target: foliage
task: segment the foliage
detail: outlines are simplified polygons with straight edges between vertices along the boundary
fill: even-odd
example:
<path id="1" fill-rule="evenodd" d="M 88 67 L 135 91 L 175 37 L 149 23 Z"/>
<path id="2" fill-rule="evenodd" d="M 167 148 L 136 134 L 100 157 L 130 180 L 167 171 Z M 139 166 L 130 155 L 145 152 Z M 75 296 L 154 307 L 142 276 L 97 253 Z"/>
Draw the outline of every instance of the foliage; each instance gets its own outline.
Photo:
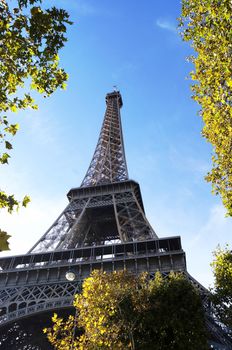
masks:
<path id="1" fill-rule="evenodd" d="M 17 0 L 18 7 L 10 9 L 10 3 L 5 0 L 0 0 L 0 67 L 0 142 L 3 150 L 0 153 L 0 164 L 7 164 L 10 157 L 9 151 L 13 148 L 11 139 L 18 131 L 20 125 L 11 122 L 9 112 L 16 112 L 27 108 L 38 109 L 32 96 L 32 90 L 42 93 L 45 98 L 53 93 L 58 87 L 64 88 L 67 77 L 67 73 L 59 67 L 59 58 L 58 53 L 66 41 L 65 33 L 67 24 L 71 24 L 68 13 L 64 10 L 53 7 L 45 10 L 40 6 L 41 0 Z M 20 202 L 14 198 L 14 195 L 9 195 L 0 190 L 0 208 L 5 208 L 10 212 L 19 207 Z M 29 197 L 25 196 L 21 203 L 24 207 L 29 201 Z M 6 235 L 0 248 L 7 244 Z M 0 239 L 2 241 L 3 235 Z"/>
<path id="2" fill-rule="evenodd" d="M 232 251 L 227 247 L 224 249 L 218 248 L 214 253 L 214 260 L 212 264 L 214 275 L 215 280 L 215 284 L 213 297 L 213 301 L 218 315 L 222 322 L 228 326 L 232 329 Z"/>
<path id="3" fill-rule="evenodd" d="M 76 309 L 76 317 L 72 316 L 66 321 L 55 314 L 53 318 L 53 327 L 44 330 L 55 349 L 62 350 L 74 349 L 79 350 L 107 349 L 118 350 L 124 349 L 157 350 L 173 349 L 178 350 L 190 350 L 207 349 L 205 331 L 204 319 L 200 297 L 194 288 L 183 275 L 170 273 L 169 277 L 163 278 L 159 272 L 152 281 L 145 272 L 136 277 L 124 271 L 109 273 L 95 271 L 83 282 L 83 291 L 75 297 L 74 305 Z"/>
<path id="4" fill-rule="evenodd" d="M 230 0 L 182 0 L 182 13 L 180 19 L 180 26 L 183 39 L 191 42 L 196 54 L 190 58 L 194 65 L 195 71 L 191 72 L 191 76 L 192 80 L 197 82 L 192 86 L 193 95 L 193 99 L 201 105 L 200 115 L 202 116 L 204 124 L 202 135 L 212 144 L 214 152 L 212 158 L 212 170 L 206 175 L 206 180 L 212 183 L 213 193 L 220 194 L 223 203 L 227 210 L 227 214 L 232 216 L 232 160 L 231 156 L 232 148 L 232 95 L 231 91 L 232 85 L 231 69 L 232 65 L 232 43 L 231 39 L 232 31 L 232 23 L 231 18 L 232 8 L 232 4 Z"/>
<path id="5" fill-rule="evenodd" d="M 10 250 L 9 249 L 9 245 L 8 240 L 11 236 L 7 234 L 7 232 L 0 230 L 0 251 Z"/>

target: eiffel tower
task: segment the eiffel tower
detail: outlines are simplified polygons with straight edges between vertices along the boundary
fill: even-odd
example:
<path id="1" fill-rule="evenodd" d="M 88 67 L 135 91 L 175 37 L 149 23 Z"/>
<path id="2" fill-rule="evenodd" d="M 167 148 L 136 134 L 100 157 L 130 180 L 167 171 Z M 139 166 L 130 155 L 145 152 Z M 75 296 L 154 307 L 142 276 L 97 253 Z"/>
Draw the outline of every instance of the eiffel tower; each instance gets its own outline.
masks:
<path id="1" fill-rule="evenodd" d="M 198 288 L 201 294 L 206 316 L 211 348 L 225 350 L 232 349 L 232 345 L 230 339 L 213 317 L 213 311 L 209 301 L 209 292 L 188 274 L 186 267 L 186 260 L 179 236 L 159 238 L 147 220 L 144 209 L 139 183 L 129 179 L 124 148 L 120 112 L 123 103 L 120 92 L 116 90 L 106 95 L 106 110 L 97 145 L 90 165 L 80 187 L 71 189 L 67 195 L 69 201 L 68 205 L 52 225 L 27 254 L 9 257 L 0 258 L 0 333 L 0 348 L 10 350 L 30 349 L 35 350 L 51 348 L 42 333 L 42 329 L 50 319 L 51 315 L 56 311 L 63 314 L 73 312 L 72 303 L 74 295 L 80 291 L 82 282 L 94 269 L 102 269 L 107 271 L 126 269 L 136 274 L 146 270 L 152 278 L 157 271 L 167 276 L 170 271 L 180 271 L 186 274 L 187 278 Z"/>

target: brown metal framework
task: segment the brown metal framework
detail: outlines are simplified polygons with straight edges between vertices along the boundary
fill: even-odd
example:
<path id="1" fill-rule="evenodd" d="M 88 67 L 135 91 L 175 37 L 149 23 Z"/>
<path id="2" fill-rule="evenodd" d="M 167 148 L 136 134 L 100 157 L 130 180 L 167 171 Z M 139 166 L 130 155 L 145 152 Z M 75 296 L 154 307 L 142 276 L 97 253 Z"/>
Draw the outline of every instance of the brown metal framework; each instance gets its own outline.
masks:
<path id="1" fill-rule="evenodd" d="M 214 313 L 209 300 L 209 292 L 188 274 L 186 267 L 185 254 L 182 249 L 180 237 L 159 238 L 147 220 L 144 209 L 139 184 L 132 180 L 129 181 L 124 149 L 120 112 L 122 105 L 122 99 L 119 91 L 115 91 L 106 95 L 106 111 L 97 146 L 88 170 L 80 187 L 71 189 L 67 194 L 69 203 L 57 219 L 26 255 L 0 258 L 0 327 L 8 327 L 0 343 L 1 350 L 36 350 L 49 348 L 49 344 L 40 347 L 32 345 L 27 337 L 27 331 L 33 317 L 40 321 L 45 313 L 71 307 L 74 295 L 80 291 L 82 281 L 90 274 L 93 269 L 101 269 L 107 271 L 126 269 L 135 275 L 146 270 L 152 279 L 157 271 L 167 276 L 170 271 L 182 271 L 198 289 L 202 297 L 207 324 L 214 349 L 228 350 L 232 349 L 231 340 L 223 328 L 213 319 Z M 20 334 L 24 334 L 25 340 L 23 348 L 16 340 L 11 338 L 14 333 L 23 341 Z M 68 271 L 72 271 L 75 277 L 74 281 L 68 281 L 66 277 Z M 42 331 L 38 327 L 37 332 L 42 338 Z M 20 328 L 20 323 L 24 319 L 24 328 Z"/>
<path id="2" fill-rule="evenodd" d="M 139 186 L 135 181 L 128 180 L 128 174 L 124 149 L 120 110 L 122 106 L 122 99 L 119 91 L 115 91 L 106 95 L 106 110 L 98 142 L 91 162 L 80 188 L 72 189 L 68 194 L 69 204 L 49 229 L 31 249 L 29 253 L 36 252 L 69 249 L 73 249 L 81 246 L 97 244 L 108 244 L 116 240 L 120 240 L 122 242 L 158 238 L 156 234 L 146 218 Z"/>
<path id="3" fill-rule="evenodd" d="M 122 242 L 158 238 L 145 216 L 139 185 L 133 181 L 126 181 L 108 184 L 104 184 L 93 187 L 83 187 L 70 190 L 68 196 L 70 202 L 63 212 L 40 240 L 32 248 L 29 253 L 36 252 L 71 249 L 83 246 L 105 244 L 109 244 L 117 240 Z"/>
<path id="4" fill-rule="evenodd" d="M 125 155 L 122 131 L 121 123 L 120 110 L 122 106 L 122 99 L 120 94 L 117 90 L 106 95 L 106 105 L 107 105 L 104 119 L 99 138 L 93 157 L 87 172 L 81 185 L 81 187 L 92 186 L 102 184 L 118 182 L 128 180 L 128 173 Z"/>

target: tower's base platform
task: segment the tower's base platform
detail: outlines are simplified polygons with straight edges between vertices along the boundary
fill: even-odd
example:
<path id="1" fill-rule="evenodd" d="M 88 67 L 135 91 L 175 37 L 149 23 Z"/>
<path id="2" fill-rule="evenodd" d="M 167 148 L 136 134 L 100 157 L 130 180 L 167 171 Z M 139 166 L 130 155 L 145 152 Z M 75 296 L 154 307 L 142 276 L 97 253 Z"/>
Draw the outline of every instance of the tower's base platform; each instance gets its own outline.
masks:
<path id="1" fill-rule="evenodd" d="M 206 312 L 208 328 L 213 333 L 214 349 L 223 350 L 231 350 L 230 341 L 211 317 L 208 309 L 208 296 L 209 292 L 187 273 L 185 255 L 182 249 L 180 237 L 175 237 L 122 243 L 118 242 L 102 245 L 85 246 L 75 249 L 43 253 L 38 253 L 2 258 L 0 260 L 0 296 L 1 304 L 0 325 L 1 333 L 7 338 L 17 333 L 19 337 L 21 331 L 25 333 L 29 324 L 35 319 L 39 327 L 36 333 L 41 332 L 41 337 L 38 342 L 45 341 L 40 326 L 45 314 L 52 314 L 55 310 L 59 313 L 66 308 L 71 309 L 74 295 L 80 291 L 82 282 L 94 269 L 101 269 L 108 272 L 125 269 L 134 274 L 146 271 L 152 278 L 157 271 L 167 275 L 170 271 L 183 272 L 200 291 Z M 72 272 L 73 282 L 67 279 L 67 272 Z M 22 349 L 14 344 L 13 348 L 5 348 L 11 350 Z M 29 348 L 27 349 L 42 349 L 41 347 Z M 218 346 L 214 345 L 218 342 Z"/>
<path id="2" fill-rule="evenodd" d="M 88 276 L 95 269 L 101 269 L 105 271 L 126 270 L 136 274 L 145 271 L 152 274 L 158 271 L 165 273 L 172 271 L 186 271 L 186 267 L 185 254 L 181 247 L 180 237 L 171 237 L 173 238 L 154 239 L 152 240 L 122 243 L 116 243 L 100 246 L 94 245 L 70 250 L 31 254 L 9 257 L 0 259 L 0 292 L 1 308 L 0 325 L 33 314 L 67 306 L 72 304 L 73 297 L 75 293 L 79 292 L 82 280 Z M 69 271 L 73 272 L 76 278 L 72 281 L 68 281 L 66 276 Z"/>

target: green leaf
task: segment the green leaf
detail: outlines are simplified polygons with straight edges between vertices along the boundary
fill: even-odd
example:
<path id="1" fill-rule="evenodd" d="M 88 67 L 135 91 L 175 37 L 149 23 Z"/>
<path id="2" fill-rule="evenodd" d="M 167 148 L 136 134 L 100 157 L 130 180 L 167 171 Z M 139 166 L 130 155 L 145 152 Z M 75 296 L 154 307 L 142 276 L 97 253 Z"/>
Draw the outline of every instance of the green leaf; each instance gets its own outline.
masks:
<path id="1" fill-rule="evenodd" d="M 8 240 L 11 236 L 7 234 L 7 232 L 0 230 L 0 251 L 5 251 L 9 250 L 9 244 Z"/>
<path id="2" fill-rule="evenodd" d="M 12 112 L 17 112 L 18 109 L 17 109 L 16 105 L 12 105 L 10 108 Z"/>
<path id="3" fill-rule="evenodd" d="M 58 9 L 54 6 L 47 9 L 42 9 L 38 6 L 43 0 L 16 0 L 12 6 L 7 6 L 10 1 L 2 0 L 0 6 L 0 37 L 1 45 L 0 49 L 1 53 L 0 76 L 0 112 L 5 114 L 9 112 L 15 112 L 29 108 L 36 109 L 38 108 L 31 95 L 31 89 L 28 82 L 31 81 L 31 87 L 42 93 L 47 97 L 64 85 L 67 80 L 68 76 L 59 65 L 59 52 L 67 40 L 66 36 L 66 27 L 72 23 L 69 20 L 69 14 L 63 9 Z M 10 135 L 14 136 L 19 129 L 19 124 L 10 124 L 8 115 L 0 116 L 0 139 L 2 144 L 6 150 L 12 150 L 12 142 L 6 141 Z M 6 208 L 10 214 L 14 210 L 19 208 L 20 202 L 15 199 L 13 195 L 8 195 L 4 192 L 0 191 L 0 208 Z M 0 156 L 0 164 L 7 164 L 10 157 L 8 153 L 3 151 Z M 30 200 L 28 196 L 25 196 L 22 202 L 22 206 L 26 206 Z"/>
<path id="4" fill-rule="evenodd" d="M 16 124 L 11 124 L 9 127 L 5 128 L 5 132 L 6 131 L 14 136 L 17 132 L 19 129 L 19 125 L 18 123 Z"/>
<path id="5" fill-rule="evenodd" d="M 135 276 L 126 271 L 116 271 L 109 273 L 96 270 L 83 281 L 82 292 L 77 294 L 74 299 L 74 306 L 76 310 L 76 320 L 71 316 L 65 321 L 56 314 L 52 317 L 53 327 L 45 330 L 51 344 L 57 349 L 68 349 L 70 344 L 70 338 L 66 335 L 81 334 L 75 338 L 75 349 L 91 350 L 96 349 L 114 349 L 120 350 L 139 349 L 144 350 L 153 349 L 160 350 L 169 349 L 208 350 L 207 340 L 206 342 L 205 321 L 200 296 L 196 291 L 193 285 L 181 274 L 171 274 L 164 278 L 159 272 L 152 281 L 146 273 Z M 73 332 L 77 325 L 79 330 Z"/>
<path id="6" fill-rule="evenodd" d="M 13 148 L 11 143 L 7 141 L 5 141 L 5 145 L 6 149 L 10 149 L 9 150 Z"/>
<path id="7" fill-rule="evenodd" d="M 39 7 L 32 7 L 30 11 L 33 16 L 41 12 L 41 8 Z"/>
<path id="8" fill-rule="evenodd" d="M 214 194 L 219 194 L 227 211 L 227 215 L 232 216 L 232 180 L 231 171 L 232 167 L 231 162 L 232 118 L 232 107 L 231 90 L 232 86 L 231 73 L 231 68 L 232 64 L 230 51 L 232 26 L 231 15 L 231 1 L 226 1 L 208 0 L 204 1 L 200 0 L 182 0 L 182 12 L 179 22 L 182 37 L 184 41 L 189 41 L 195 52 L 194 56 L 189 57 L 195 68 L 190 74 L 193 84 L 191 88 L 193 94 L 192 98 L 200 105 L 200 109 L 199 114 L 202 118 L 204 124 L 202 134 L 212 146 L 214 156 L 212 160 L 212 170 L 206 175 L 206 180 L 211 182 Z"/>
<path id="9" fill-rule="evenodd" d="M 23 199 L 22 204 L 23 207 L 26 207 L 27 205 L 31 200 L 29 196 L 25 196 Z"/>
<path id="10" fill-rule="evenodd" d="M 0 157 L 0 163 L 4 164 L 8 164 L 8 160 L 10 157 L 10 155 L 6 153 L 2 153 L 4 154 Z"/>

